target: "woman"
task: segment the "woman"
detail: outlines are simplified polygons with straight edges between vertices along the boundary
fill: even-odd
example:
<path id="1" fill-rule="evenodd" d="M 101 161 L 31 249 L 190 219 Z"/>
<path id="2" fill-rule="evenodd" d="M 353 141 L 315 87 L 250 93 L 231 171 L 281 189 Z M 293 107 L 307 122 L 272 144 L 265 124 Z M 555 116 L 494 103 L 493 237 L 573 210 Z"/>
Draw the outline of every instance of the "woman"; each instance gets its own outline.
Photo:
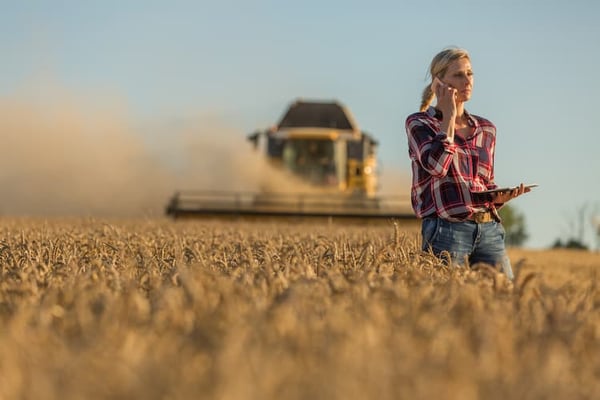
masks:
<path id="1" fill-rule="evenodd" d="M 517 189 L 493 193 L 477 193 L 497 188 L 494 182 L 494 156 L 496 136 L 496 127 L 489 120 L 467 112 L 463 105 L 471 98 L 473 85 L 473 73 L 468 51 L 458 48 L 448 48 L 437 54 L 432 60 L 429 71 L 432 81 L 423 92 L 420 112 L 410 115 L 406 121 L 410 157 L 412 161 L 412 204 L 417 217 L 422 218 L 423 251 L 431 249 L 438 256 L 447 251 L 454 263 L 462 264 L 466 261 L 471 265 L 481 262 L 501 267 L 509 279 L 513 279 L 513 272 L 505 250 L 504 239 L 505 232 L 497 210 L 507 202 L 531 190 L 521 185 Z M 436 106 L 429 106 L 435 96 Z"/>

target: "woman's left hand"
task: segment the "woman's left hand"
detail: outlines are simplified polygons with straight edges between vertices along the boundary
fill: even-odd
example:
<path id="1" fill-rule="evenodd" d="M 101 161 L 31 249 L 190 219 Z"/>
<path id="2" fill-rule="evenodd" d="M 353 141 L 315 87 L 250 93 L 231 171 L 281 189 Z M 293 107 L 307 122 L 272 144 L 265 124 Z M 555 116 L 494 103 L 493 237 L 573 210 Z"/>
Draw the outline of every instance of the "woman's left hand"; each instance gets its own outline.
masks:
<path id="1" fill-rule="evenodd" d="M 526 188 L 523 183 L 518 187 L 509 191 L 497 193 L 493 199 L 493 203 L 500 204 L 505 203 L 523 194 L 531 191 L 531 188 Z"/>

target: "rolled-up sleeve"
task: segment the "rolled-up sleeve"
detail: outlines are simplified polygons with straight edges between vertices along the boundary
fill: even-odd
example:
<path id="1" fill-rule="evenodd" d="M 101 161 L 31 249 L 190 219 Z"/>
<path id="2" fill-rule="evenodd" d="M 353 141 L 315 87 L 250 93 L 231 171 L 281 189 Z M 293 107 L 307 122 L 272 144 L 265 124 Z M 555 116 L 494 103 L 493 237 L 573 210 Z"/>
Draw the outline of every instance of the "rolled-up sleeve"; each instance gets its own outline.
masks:
<path id="1" fill-rule="evenodd" d="M 442 177 L 446 176 L 456 150 L 456 145 L 449 141 L 445 133 L 440 132 L 436 132 L 427 124 L 417 118 L 409 117 L 406 122 L 406 130 L 408 137 L 409 149 L 409 153 L 412 159 L 418 163 L 426 172 L 435 177 Z"/>

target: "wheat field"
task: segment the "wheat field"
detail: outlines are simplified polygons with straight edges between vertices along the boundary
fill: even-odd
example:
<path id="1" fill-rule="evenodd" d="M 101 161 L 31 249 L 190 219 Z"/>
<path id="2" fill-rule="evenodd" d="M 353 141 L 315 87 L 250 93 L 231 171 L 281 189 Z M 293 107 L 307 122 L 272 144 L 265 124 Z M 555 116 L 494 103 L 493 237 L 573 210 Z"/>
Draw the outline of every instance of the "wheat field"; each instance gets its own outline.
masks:
<path id="1" fill-rule="evenodd" d="M 57 220 L 0 218 L 0 399 L 435 399 L 587 399 L 600 397 L 600 291 L 598 287 L 599 254 L 586 252 L 509 250 L 518 276 L 513 284 L 490 267 L 454 268 L 419 250 L 418 231 L 399 222 L 376 227 L 345 226 L 331 223 L 206 221 L 61 219 Z"/>

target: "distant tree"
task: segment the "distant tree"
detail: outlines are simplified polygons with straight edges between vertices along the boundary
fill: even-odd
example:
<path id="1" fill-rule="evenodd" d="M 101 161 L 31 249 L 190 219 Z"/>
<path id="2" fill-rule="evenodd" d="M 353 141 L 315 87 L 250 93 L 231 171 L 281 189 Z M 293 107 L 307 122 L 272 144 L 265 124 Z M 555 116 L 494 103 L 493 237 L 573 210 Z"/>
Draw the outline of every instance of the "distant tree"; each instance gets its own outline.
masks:
<path id="1" fill-rule="evenodd" d="M 589 236 L 589 226 L 595 231 L 594 233 L 600 236 L 600 228 L 597 227 L 594 220 L 597 208 L 590 203 L 585 203 L 577 208 L 575 214 L 567 217 L 568 228 L 565 231 L 568 235 L 566 239 L 562 240 L 559 237 L 552 246 L 552 248 L 583 249 L 588 250 L 591 248 L 590 247 L 585 239 Z"/>
<path id="2" fill-rule="evenodd" d="M 594 246 L 588 244 L 591 242 L 585 238 L 589 239 L 590 229 L 593 236 L 597 236 L 598 246 L 600 250 L 600 217 L 598 214 L 598 205 L 593 205 L 590 201 L 578 206 L 574 214 L 570 214 L 566 216 L 567 226 L 563 231 L 562 240 L 557 238 L 551 248 L 580 249 L 588 250 Z"/>
<path id="3" fill-rule="evenodd" d="M 552 248 L 557 249 L 557 248 L 572 249 L 588 250 L 588 247 L 584 244 L 579 241 L 579 240 L 571 238 L 572 239 L 569 239 L 563 243 L 560 239 L 557 239 L 553 245 L 552 244 Z"/>
<path id="4" fill-rule="evenodd" d="M 595 233 L 594 231 L 596 238 L 596 249 L 600 251 L 600 214 L 594 214 L 592 218 L 592 223 Z"/>
<path id="5" fill-rule="evenodd" d="M 506 231 L 505 242 L 507 246 L 515 246 L 517 247 L 522 246 L 529 236 L 526 230 L 525 223 L 525 218 L 523 214 L 519 212 L 513 207 L 507 204 L 502 207 L 499 211 L 499 213 L 502 219 L 502 223 Z"/>

